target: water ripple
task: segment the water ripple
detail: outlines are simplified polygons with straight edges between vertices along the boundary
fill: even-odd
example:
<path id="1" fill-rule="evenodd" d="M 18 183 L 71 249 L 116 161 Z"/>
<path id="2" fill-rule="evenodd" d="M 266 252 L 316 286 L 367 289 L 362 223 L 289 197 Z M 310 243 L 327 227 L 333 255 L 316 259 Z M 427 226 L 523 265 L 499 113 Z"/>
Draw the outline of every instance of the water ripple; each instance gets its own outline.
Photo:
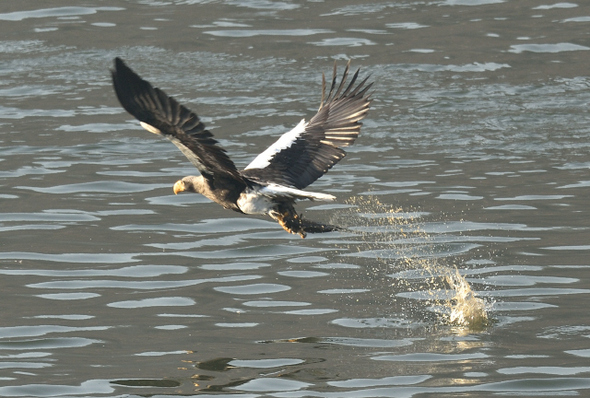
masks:
<path id="1" fill-rule="evenodd" d="M 75 327 L 56 325 L 33 325 L 31 326 L 20 326 L 0 327 L 0 339 L 15 338 L 31 337 L 44 336 L 51 333 L 64 333 L 90 331 L 103 331 L 111 328 L 106 326 L 86 327 Z"/>
<path id="2" fill-rule="evenodd" d="M 106 180 L 102 181 L 96 181 L 72 184 L 59 185 L 47 187 L 16 186 L 15 189 L 23 189 L 41 193 L 56 194 L 65 194 L 69 195 L 79 193 L 121 193 L 126 194 L 150 191 L 163 188 L 169 188 L 169 184 L 156 184 L 134 183 L 112 180 Z"/>
<path id="3" fill-rule="evenodd" d="M 160 297 L 156 298 L 152 298 L 137 300 L 130 300 L 124 301 L 114 302 L 107 304 L 108 307 L 128 309 L 160 307 L 192 306 L 197 303 L 193 299 L 182 297 Z"/>
<path id="4" fill-rule="evenodd" d="M 262 283 L 256 284 L 242 285 L 234 286 L 230 286 L 214 287 L 214 290 L 224 293 L 242 295 L 246 295 L 267 294 L 276 293 L 292 289 L 289 286 L 280 284 Z"/>
<path id="5" fill-rule="evenodd" d="M 21 21 L 25 19 L 32 18 L 64 17 L 94 14 L 99 11 L 121 11 L 126 9 L 118 7 L 77 7 L 71 6 L 69 7 L 64 7 L 48 8 L 25 11 L 19 11 L 0 14 L 0 20 L 11 21 Z"/>
<path id="6" fill-rule="evenodd" d="M 244 275 L 242 276 L 233 276 L 204 279 L 181 280 L 175 281 L 154 280 L 146 281 L 128 281 L 106 280 L 95 279 L 91 280 L 70 280 L 43 282 L 28 284 L 26 287 L 40 289 L 78 289 L 101 288 L 124 289 L 147 290 L 153 290 L 168 289 L 193 286 L 205 283 L 219 283 L 241 281 L 251 280 L 261 278 L 257 275 Z"/>
<path id="7" fill-rule="evenodd" d="M 102 263 L 106 264 L 135 262 L 139 261 L 136 257 L 139 253 L 64 253 L 56 254 L 29 252 L 0 252 L 0 259 L 21 261 L 26 260 L 33 260 L 46 261 L 60 263 Z"/>

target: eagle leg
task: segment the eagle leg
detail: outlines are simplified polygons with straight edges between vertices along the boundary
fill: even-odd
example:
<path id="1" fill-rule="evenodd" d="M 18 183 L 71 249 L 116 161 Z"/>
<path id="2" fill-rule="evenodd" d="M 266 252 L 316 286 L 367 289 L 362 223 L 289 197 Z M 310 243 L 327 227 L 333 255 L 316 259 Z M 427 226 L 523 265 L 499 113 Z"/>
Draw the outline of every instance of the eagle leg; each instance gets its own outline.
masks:
<path id="1" fill-rule="evenodd" d="M 292 209 L 284 208 L 277 211 L 273 209 L 269 214 L 272 218 L 278 221 L 278 222 L 284 230 L 292 234 L 298 234 L 302 238 L 306 238 L 306 233 L 303 227 L 301 217 Z"/>

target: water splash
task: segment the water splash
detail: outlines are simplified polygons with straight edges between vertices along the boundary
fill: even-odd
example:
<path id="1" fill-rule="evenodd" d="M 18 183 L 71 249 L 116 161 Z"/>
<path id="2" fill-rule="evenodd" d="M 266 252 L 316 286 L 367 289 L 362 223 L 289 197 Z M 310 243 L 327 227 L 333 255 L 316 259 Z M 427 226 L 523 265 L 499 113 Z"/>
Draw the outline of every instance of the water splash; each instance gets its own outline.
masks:
<path id="1" fill-rule="evenodd" d="M 392 269 L 396 287 L 405 289 L 408 294 L 403 296 L 425 300 L 431 305 L 431 310 L 437 314 L 437 318 L 444 324 L 465 328 L 469 331 L 480 331 L 489 325 L 488 305 L 472 288 L 455 264 L 447 265 L 445 260 L 454 254 L 453 250 L 447 248 L 444 239 L 426 232 L 424 218 L 429 214 L 413 210 L 407 211 L 399 207 L 395 208 L 384 204 L 374 197 L 357 197 L 347 200 L 351 210 L 342 221 L 349 225 L 349 229 L 360 235 L 361 239 L 356 245 L 356 252 L 352 255 L 378 261 L 381 265 L 373 263 L 373 271 L 380 271 L 384 266 L 390 273 Z M 355 242 L 349 242 L 347 247 L 352 248 Z"/>
<path id="2" fill-rule="evenodd" d="M 448 302 L 448 308 L 450 312 L 448 316 L 449 323 L 461 326 L 465 326 L 472 330 L 482 330 L 489 325 L 490 321 L 488 317 L 488 312 L 484 300 L 477 296 L 470 286 L 466 279 L 462 276 L 455 267 L 455 273 L 446 276 L 446 280 L 450 287 L 455 292 L 455 296 Z"/>

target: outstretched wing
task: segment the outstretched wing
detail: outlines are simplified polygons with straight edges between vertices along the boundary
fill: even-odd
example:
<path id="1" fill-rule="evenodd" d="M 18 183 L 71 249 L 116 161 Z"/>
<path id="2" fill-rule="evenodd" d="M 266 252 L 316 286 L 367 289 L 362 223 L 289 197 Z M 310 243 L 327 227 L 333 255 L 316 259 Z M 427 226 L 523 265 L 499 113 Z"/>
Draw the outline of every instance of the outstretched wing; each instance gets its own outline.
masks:
<path id="1" fill-rule="evenodd" d="M 314 182 L 345 156 L 345 151 L 341 148 L 352 144 L 359 135 L 362 120 L 367 114 L 371 100 L 367 92 L 373 83 L 366 84 L 368 77 L 355 86 L 360 70 L 357 70 L 348 86 L 345 85 L 348 76 L 350 60 L 346 67 L 341 81 L 337 85 L 336 65 L 334 65 L 333 77 L 329 93 L 325 96 L 326 86 L 325 78 L 323 75 L 321 104 L 317 113 L 307 124 L 304 119 L 292 130 L 284 134 L 272 145 L 253 160 L 241 174 L 255 180 L 266 181 L 302 189 Z"/>
<path id="2" fill-rule="evenodd" d="M 182 152 L 197 168 L 205 178 L 212 178 L 217 175 L 243 180 L 232 161 L 200 120 L 198 116 L 161 90 L 153 87 L 150 83 L 144 80 L 132 70 L 119 58 L 115 58 L 115 69 L 111 70 L 114 88 L 117 96 L 123 108 L 136 118 L 145 129 L 153 133 L 161 135 L 167 138 L 179 148 Z"/>

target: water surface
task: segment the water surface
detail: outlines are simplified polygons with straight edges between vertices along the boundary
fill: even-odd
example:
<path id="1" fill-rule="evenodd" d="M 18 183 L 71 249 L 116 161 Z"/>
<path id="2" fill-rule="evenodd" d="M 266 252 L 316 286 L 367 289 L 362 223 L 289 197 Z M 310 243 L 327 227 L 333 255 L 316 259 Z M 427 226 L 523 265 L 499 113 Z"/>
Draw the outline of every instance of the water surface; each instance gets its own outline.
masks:
<path id="1" fill-rule="evenodd" d="M 587 318 L 589 231 L 589 38 L 590 8 L 582 2 L 455 0 L 425 2 L 279 1 L 143 1 L 83 3 L 56 0 L 36 4 L 5 0 L 0 8 L 0 263 L 0 396 L 142 396 L 211 395 L 297 397 L 411 397 L 585 395 L 589 388 L 590 324 Z M 228 212 L 196 195 L 172 195 L 172 183 L 195 170 L 174 146 L 144 131 L 116 102 L 108 70 L 119 55 L 136 71 L 196 111 L 241 168 L 284 132 L 315 113 L 320 102 L 321 72 L 329 74 L 335 60 L 341 67 L 349 59 L 375 82 L 372 106 L 359 138 L 345 159 L 312 187 L 339 197 L 336 203 L 299 204 L 306 217 L 347 226 L 351 232 L 310 235 L 304 240 L 287 234 L 273 221 Z M 456 311 L 458 307 L 486 314 L 486 323 L 469 323 Z"/>

